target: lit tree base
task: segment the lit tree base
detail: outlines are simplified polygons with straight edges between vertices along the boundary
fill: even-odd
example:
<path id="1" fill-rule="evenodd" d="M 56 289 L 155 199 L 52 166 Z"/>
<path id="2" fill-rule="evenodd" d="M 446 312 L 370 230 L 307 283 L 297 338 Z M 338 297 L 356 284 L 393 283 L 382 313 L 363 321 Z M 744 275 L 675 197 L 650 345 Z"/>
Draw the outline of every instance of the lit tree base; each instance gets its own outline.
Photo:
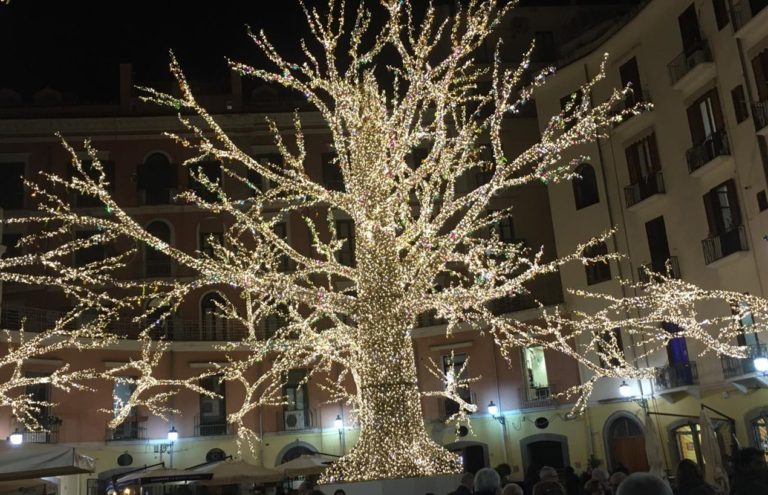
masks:
<path id="1" fill-rule="evenodd" d="M 392 437 L 379 432 L 367 435 L 363 434 L 351 452 L 340 459 L 326 470 L 320 479 L 321 484 L 344 482 L 368 481 L 436 476 L 463 472 L 460 457 L 448 451 L 435 443 L 423 432 L 414 434 L 411 442 L 394 441 Z"/>

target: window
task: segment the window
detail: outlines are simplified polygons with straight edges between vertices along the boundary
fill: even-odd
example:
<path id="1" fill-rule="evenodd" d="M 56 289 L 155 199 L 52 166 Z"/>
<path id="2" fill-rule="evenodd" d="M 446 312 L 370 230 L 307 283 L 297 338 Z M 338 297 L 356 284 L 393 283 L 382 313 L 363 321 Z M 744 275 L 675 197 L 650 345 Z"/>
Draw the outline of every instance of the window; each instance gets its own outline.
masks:
<path id="1" fill-rule="evenodd" d="M 585 267 L 585 271 L 588 285 L 591 285 L 606 281 L 611 279 L 611 274 L 609 262 L 607 260 L 603 261 L 597 260 L 599 261 L 589 261 Z M 584 252 L 585 258 L 594 258 L 599 256 L 608 254 L 606 243 L 602 242 L 589 247 Z"/>
<path id="2" fill-rule="evenodd" d="M 746 302 L 741 302 L 737 305 L 733 305 L 731 309 L 733 316 L 739 316 L 739 321 L 741 329 L 741 333 L 737 334 L 737 343 L 741 346 L 747 346 L 751 348 L 749 352 L 760 352 L 758 335 L 754 331 L 754 317 L 750 310 L 749 306 Z"/>
<path id="3" fill-rule="evenodd" d="M 157 152 L 150 155 L 137 168 L 137 186 L 142 204 L 149 205 L 170 204 L 178 187 L 178 180 L 177 167 L 171 163 L 165 154 Z"/>
<path id="4" fill-rule="evenodd" d="M 52 389 L 50 383 L 36 383 L 25 386 L 25 393 L 33 402 L 44 403 L 48 403 L 52 401 L 51 393 Z M 44 426 L 49 423 L 48 419 L 51 415 L 51 411 L 50 406 L 38 406 L 37 409 L 31 412 L 32 417 L 39 423 Z M 26 377 L 44 377 L 49 375 L 45 373 L 37 373 L 31 372 L 26 374 Z"/>
<path id="5" fill-rule="evenodd" d="M 556 58 L 557 52 L 554 40 L 554 35 L 552 31 L 538 31 L 534 33 L 534 38 L 536 45 L 534 53 L 532 55 L 532 62 L 551 62 Z"/>
<path id="6" fill-rule="evenodd" d="M 752 64 L 755 80 L 758 99 L 764 106 L 768 99 L 768 49 L 765 49 L 752 59 Z"/>
<path id="7" fill-rule="evenodd" d="M 737 123 L 740 123 L 746 120 L 749 116 L 748 104 L 745 95 L 744 90 L 742 85 L 739 85 L 731 90 L 731 96 L 734 108 L 735 115 Z"/>
<path id="8" fill-rule="evenodd" d="M 340 250 L 336 252 L 337 261 L 341 264 L 347 266 L 355 266 L 355 232 L 353 220 L 336 220 L 335 225 L 337 238 L 345 240 Z"/>
<path id="9" fill-rule="evenodd" d="M 303 369 L 295 369 L 289 371 L 283 390 L 287 403 L 284 408 L 284 412 L 296 412 L 300 413 L 289 416 L 299 423 L 289 425 L 293 428 L 298 429 L 309 427 L 309 403 L 306 384 L 307 372 Z"/>
<path id="10" fill-rule="evenodd" d="M 335 191 L 345 191 L 345 186 L 343 176 L 340 168 L 337 162 L 337 157 L 335 153 L 322 153 L 322 166 L 323 182 L 328 189 Z"/>
<path id="11" fill-rule="evenodd" d="M 767 195 L 765 190 L 763 190 L 757 193 L 757 201 L 759 209 L 760 212 L 764 211 L 768 209 L 768 195 Z"/>
<path id="12" fill-rule="evenodd" d="M 500 219 L 496 224 L 496 230 L 498 234 L 500 242 L 511 243 L 516 240 L 515 233 L 514 222 L 512 216 L 507 216 Z"/>
<path id="13" fill-rule="evenodd" d="M 411 169 L 415 170 L 420 167 L 423 162 L 428 157 L 429 151 L 424 148 L 418 147 L 413 149 L 411 153 L 406 157 L 406 161 Z"/>
<path id="14" fill-rule="evenodd" d="M 599 197 L 595 170 L 590 164 L 581 164 L 576 168 L 575 172 L 578 176 L 572 180 L 573 189 L 576 208 L 578 210 L 599 202 Z"/>
<path id="15" fill-rule="evenodd" d="M 680 460 L 686 459 L 690 460 L 702 466 L 700 439 L 700 426 L 694 422 L 678 427 L 672 431 Z"/>
<path id="16" fill-rule="evenodd" d="M 729 22 L 729 18 L 726 4 L 726 0 L 712 0 L 717 29 L 722 30 Z"/>
<path id="17" fill-rule="evenodd" d="M 732 231 L 741 225 L 742 221 L 737 196 L 735 182 L 732 178 L 709 191 L 703 198 L 710 232 L 710 236 L 720 235 Z"/>
<path id="18" fill-rule="evenodd" d="M 108 182 L 107 191 L 111 193 L 115 192 L 115 165 L 114 161 L 102 160 L 98 160 L 104 172 L 106 181 Z M 74 194 L 74 204 L 78 207 L 92 207 L 102 205 L 101 201 L 94 196 L 77 192 Z M 84 173 L 89 177 L 97 181 L 100 174 L 93 167 L 93 162 L 90 160 L 81 160 L 81 165 Z M 83 177 L 78 173 L 76 173 L 74 165 L 69 162 L 67 170 L 69 180 L 76 176 Z"/>
<path id="19" fill-rule="evenodd" d="M 279 222 L 273 225 L 273 229 L 274 233 L 280 238 L 288 242 L 287 222 Z M 279 263 L 278 270 L 282 272 L 286 272 L 290 271 L 292 267 L 291 260 L 288 255 L 281 255 Z"/>
<path id="20" fill-rule="evenodd" d="M 442 361 L 443 371 L 448 377 L 451 373 L 455 380 L 467 378 L 465 369 L 463 374 L 460 374 L 467 358 L 467 354 L 461 352 L 460 354 L 446 355 L 442 356 Z M 460 411 L 458 403 L 450 399 L 446 399 L 445 404 L 445 416 L 448 417 Z M 472 403 L 471 392 L 468 386 L 458 390 L 460 398 L 467 403 Z"/>
<path id="21" fill-rule="evenodd" d="M 199 251 L 204 254 L 210 257 L 214 257 L 214 245 L 223 245 L 223 234 L 220 232 L 201 232 L 199 238 Z"/>
<path id="22" fill-rule="evenodd" d="M 710 139 L 712 135 L 724 128 L 724 123 L 718 96 L 716 89 L 712 89 L 693 103 L 687 110 L 689 123 L 689 128 L 694 146 L 699 145 Z"/>
<path id="23" fill-rule="evenodd" d="M 529 401 L 534 400 L 549 399 L 550 393 L 546 362 L 544 348 L 540 346 L 523 349 L 523 360 L 526 382 L 526 393 L 524 398 Z"/>
<path id="24" fill-rule="evenodd" d="M 2 238 L 2 244 L 5 248 L 5 252 L 2 257 L 5 258 L 14 257 L 23 254 L 23 250 L 18 244 L 18 243 L 22 237 L 22 234 L 16 233 L 3 233 Z"/>
<path id="25" fill-rule="evenodd" d="M 221 186 L 221 162 L 213 160 L 204 160 L 189 166 L 190 180 L 190 187 L 195 193 L 199 197 L 204 201 L 209 202 L 217 202 L 219 198 L 218 190 Z M 194 177 L 203 175 L 209 183 L 220 185 L 212 191 Z"/>
<path id="26" fill-rule="evenodd" d="M 577 112 L 577 110 L 583 103 L 584 96 L 582 90 L 580 89 L 575 92 L 565 96 L 560 99 L 560 105 L 563 117 L 563 118 L 567 119 Z M 568 121 L 565 125 L 564 130 L 567 131 L 576 125 L 577 121 Z"/>
<path id="27" fill-rule="evenodd" d="M 171 258 L 162 252 L 155 249 L 147 244 L 145 254 L 145 273 L 147 277 L 167 277 L 171 276 L 171 269 L 172 263 Z M 147 232 L 168 245 L 171 245 L 171 231 L 169 225 L 162 221 L 153 221 L 147 227 Z"/>
<path id="28" fill-rule="evenodd" d="M 625 153 L 627 161 L 630 180 L 630 184 L 637 184 L 649 181 L 649 178 L 653 178 L 660 170 L 660 162 L 655 138 L 655 134 L 651 134 L 626 148 Z"/>
<path id="29" fill-rule="evenodd" d="M 760 413 L 759 415 L 753 418 L 750 422 L 751 444 L 757 448 L 765 452 L 765 457 L 768 462 L 768 410 L 764 409 Z"/>
<path id="30" fill-rule="evenodd" d="M 264 326 L 265 338 L 270 338 L 280 329 L 287 325 L 288 317 L 288 308 L 284 305 L 280 304 L 269 314 L 264 318 Z"/>
<path id="31" fill-rule="evenodd" d="M 140 425 L 138 415 L 137 407 L 132 407 L 129 414 L 122 424 L 110 431 L 110 440 L 127 440 L 138 439 L 142 437 L 139 430 Z M 117 417 L 122 409 L 124 404 L 127 404 L 135 390 L 136 386 L 131 378 L 124 381 L 115 381 L 113 388 L 113 411 L 114 417 Z"/>
<path id="32" fill-rule="evenodd" d="M 692 3 L 678 18 L 679 27 L 684 51 L 686 55 L 690 55 L 700 49 L 703 40 L 702 39 L 699 27 L 695 4 Z"/>
<path id="33" fill-rule="evenodd" d="M 209 376 L 200 380 L 200 386 L 204 389 L 218 395 L 218 397 L 211 397 L 200 394 L 200 411 L 198 436 L 224 435 L 227 433 L 226 410 L 226 395 L 225 382 L 222 376 Z"/>
<path id="34" fill-rule="evenodd" d="M 221 313 L 220 307 L 224 307 L 225 301 L 221 295 L 215 292 L 205 294 L 201 301 L 202 340 L 216 340 L 221 341 L 226 340 L 227 328 L 227 321 Z"/>
<path id="35" fill-rule="evenodd" d="M 658 273 L 667 274 L 666 263 L 670 258 L 670 253 L 664 218 L 663 216 L 659 216 L 645 223 L 646 234 L 651 260 L 651 268 L 653 272 Z"/>
<path id="36" fill-rule="evenodd" d="M 8 163 L 0 163 L 0 208 L 9 210 L 16 209 L 20 209 L 24 207 L 24 188 L 23 181 L 25 174 L 25 164 L 22 162 L 12 162 Z"/>
<path id="37" fill-rule="evenodd" d="M 618 357 L 613 354 L 614 345 L 617 348 L 623 358 L 623 342 L 620 328 L 615 328 L 611 331 L 602 333 L 597 344 L 597 350 L 600 366 L 605 367 L 607 366 L 616 367 L 620 366 L 620 361 Z"/>
<path id="38" fill-rule="evenodd" d="M 644 101 L 643 92 L 636 58 L 633 57 L 619 67 L 619 71 L 622 84 L 622 87 L 630 87 L 632 92 L 626 96 L 625 103 L 626 107 L 631 107 L 639 102 Z"/>
<path id="39" fill-rule="evenodd" d="M 74 254 L 76 266 L 83 266 L 90 263 L 104 260 L 106 257 L 106 250 L 104 244 L 99 243 L 83 248 L 78 249 Z M 99 233 L 95 231 L 78 231 L 75 235 L 76 240 L 86 240 Z"/>
<path id="40" fill-rule="evenodd" d="M 269 180 L 254 170 L 248 169 L 247 176 L 249 191 L 252 196 L 256 194 L 257 190 L 265 193 L 272 186 Z M 256 161 L 264 165 L 268 163 L 278 167 L 282 166 L 283 161 L 282 156 L 278 153 L 264 153 L 253 156 Z"/>

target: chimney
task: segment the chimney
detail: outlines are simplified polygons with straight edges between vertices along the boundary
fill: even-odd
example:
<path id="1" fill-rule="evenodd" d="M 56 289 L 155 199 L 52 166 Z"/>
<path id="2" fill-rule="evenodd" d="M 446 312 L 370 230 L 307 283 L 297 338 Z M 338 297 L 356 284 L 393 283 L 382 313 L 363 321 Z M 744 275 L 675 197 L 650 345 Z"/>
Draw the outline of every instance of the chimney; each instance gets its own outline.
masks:
<path id="1" fill-rule="evenodd" d="M 243 96 L 242 81 L 242 77 L 236 70 L 230 70 L 230 77 L 231 95 L 227 105 L 229 110 L 236 111 L 240 111 L 242 108 Z"/>
<path id="2" fill-rule="evenodd" d="M 133 75 L 132 64 L 128 63 L 120 63 L 120 102 L 121 110 L 126 113 L 131 111 L 133 100 Z"/>

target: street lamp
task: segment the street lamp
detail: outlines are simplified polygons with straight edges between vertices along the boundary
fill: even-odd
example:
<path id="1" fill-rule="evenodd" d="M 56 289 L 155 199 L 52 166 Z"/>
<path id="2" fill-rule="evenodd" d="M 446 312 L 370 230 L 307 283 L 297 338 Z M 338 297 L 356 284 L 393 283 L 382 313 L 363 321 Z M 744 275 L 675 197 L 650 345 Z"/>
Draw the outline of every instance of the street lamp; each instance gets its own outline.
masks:
<path id="1" fill-rule="evenodd" d="M 10 443 L 13 445 L 21 445 L 23 442 L 23 435 L 16 429 L 14 433 L 12 433 L 9 437 Z"/>
<path id="2" fill-rule="evenodd" d="M 753 365 L 756 371 L 764 373 L 768 371 L 768 357 L 760 356 L 753 359 Z"/>
<path id="3" fill-rule="evenodd" d="M 487 410 L 490 415 L 501 424 L 501 429 L 504 459 L 504 462 L 507 462 L 508 458 L 507 445 L 506 425 L 504 416 L 499 413 L 499 407 L 491 400 L 487 406 Z"/>
<path id="4" fill-rule="evenodd" d="M 178 439 L 178 432 L 173 425 L 172 428 L 168 431 L 167 435 L 167 439 L 169 442 L 169 463 L 171 470 L 173 467 L 173 448 L 174 444 Z"/>
<path id="5" fill-rule="evenodd" d="M 343 420 L 339 414 L 334 421 L 334 427 L 338 430 L 339 440 L 339 446 L 342 456 L 345 452 L 344 443 L 344 438 Z"/>
<path id="6" fill-rule="evenodd" d="M 630 386 L 625 382 L 627 381 L 622 381 L 622 382 L 618 389 L 621 396 L 627 398 L 631 396 L 633 391 L 632 390 L 631 386 Z"/>

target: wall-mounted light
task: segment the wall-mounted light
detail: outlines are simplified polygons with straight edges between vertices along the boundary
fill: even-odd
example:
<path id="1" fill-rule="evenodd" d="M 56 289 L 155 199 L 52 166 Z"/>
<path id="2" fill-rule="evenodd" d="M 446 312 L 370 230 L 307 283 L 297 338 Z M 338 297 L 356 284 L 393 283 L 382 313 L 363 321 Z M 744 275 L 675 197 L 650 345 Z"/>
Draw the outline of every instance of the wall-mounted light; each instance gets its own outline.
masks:
<path id="1" fill-rule="evenodd" d="M 9 440 L 12 445 L 21 445 L 23 442 L 23 435 L 16 429 L 14 433 L 13 433 L 9 436 Z"/>
<path id="2" fill-rule="evenodd" d="M 621 396 L 627 398 L 631 396 L 633 391 L 631 387 L 625 382 L 627 381 L 622 381 L 622 382 L 618 389 Z"/>

